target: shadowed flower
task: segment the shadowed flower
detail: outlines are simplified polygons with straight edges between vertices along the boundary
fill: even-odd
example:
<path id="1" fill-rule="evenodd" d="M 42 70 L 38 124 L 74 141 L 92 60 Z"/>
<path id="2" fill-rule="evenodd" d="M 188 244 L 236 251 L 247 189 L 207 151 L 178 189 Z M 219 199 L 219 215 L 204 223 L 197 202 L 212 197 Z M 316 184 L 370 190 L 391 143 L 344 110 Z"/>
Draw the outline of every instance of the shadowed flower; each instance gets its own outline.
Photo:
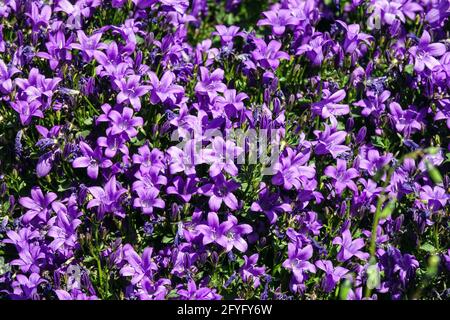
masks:
<path id="1" fill-rule="evenodd" d="M 200 187 L 200 193 L 209 197 L 210 197 L 208 203 L 210 209 L 217 212 L 219 210 L 223 202 L 230 210 L 237 210 L 239 206 L 238 200 L 232 192 L 239 188 L 239 184 L 233 180 L 225 180 L 224 174 L 219 174 L 213 178 L 215 183 L 208 183 Z"/>

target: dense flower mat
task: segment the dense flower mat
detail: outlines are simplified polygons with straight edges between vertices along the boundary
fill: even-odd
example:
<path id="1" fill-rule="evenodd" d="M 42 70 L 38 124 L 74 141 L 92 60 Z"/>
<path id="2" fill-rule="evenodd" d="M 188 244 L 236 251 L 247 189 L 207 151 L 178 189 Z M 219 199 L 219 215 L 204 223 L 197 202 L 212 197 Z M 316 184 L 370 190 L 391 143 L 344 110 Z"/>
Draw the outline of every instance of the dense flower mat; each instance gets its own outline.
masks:
<path id="1" fill-rule="evenodd" d="M 297 0 L 264 1 L 252 0 L 77 0 L 1 0 L 0 13 L 0 298 L 12 299 L 449 299 L 449 247 L 450 5 L 449 0 L 373 0 L 369 1 Z"/>

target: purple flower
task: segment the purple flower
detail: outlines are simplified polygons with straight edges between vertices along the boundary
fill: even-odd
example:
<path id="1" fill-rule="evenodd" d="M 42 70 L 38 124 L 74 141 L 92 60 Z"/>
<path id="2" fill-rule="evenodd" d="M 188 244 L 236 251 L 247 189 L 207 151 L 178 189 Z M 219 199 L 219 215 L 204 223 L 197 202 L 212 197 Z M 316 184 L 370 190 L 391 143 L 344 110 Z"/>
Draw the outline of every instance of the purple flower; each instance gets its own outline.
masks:
<path id="1" fill-rule="evenodd" d="M 39 273 L 42 266 L 45 262 L 45 255 L 43 251 L 42 253 L 41 247 L 37 244 L 28 244 L 19 250 L 19 258 L 11 261 L 10 264 L 13 266 L 18 266 L 23 273 L 32 272 Z"/>
<path id="2" fill-rule="evenodd" d="M 325 124 L 325 129 L 323 132 L 319 131 L 314 132 L 317 138 L 317 143 L 314 150 L 317 155 L 324 155 L 329 153 L 335 158 L 341 154 L 346 152 L 350 150 L 350 148 L 342 144 L 345 140 L 347 133 L 344 131 L 337 131 L 332 133 L 330 126 Z"/>
<path id="3" fill-rule="evenodd" d="M 15 102 L 11 102 L 11 106 L 15 111 L 19 113 L 19 115 L 22 125 L 26 125 L 30 124 L 32 117 L 44 118 L 44 114 L 40 108 L 40 104 L 36 101 L 33 101 L 30 103 L 23 101 L 20 100 Z"/>
<path id="4" fill-rule="evenodd" d="M 31 13 L 26 13 L 26 14 L 30 19 L 32 23 L 32 26 L 33 32 L 38 32 L 41 27 L 47 27 L 51 17 L 52 11 L 50 6 L 46 5 L 42 6 L 41 10 L 40 11 L 37 5 L 34 1 L 31 5 Z"/>
<path id="5" fill-rule="evenodd" d="M 146 278 L 152 278 L 154 271 L 159 270 L 152 257 L 153 248 L 149 247 L 145 248 L 141 256 L 138 255 L 130 245 L 126 245 L 123 249 L 124 253 L 124 259 L 127 264 L 120 269 L 120 274 L 123 276 L 131 276 L 131 284 L 136 284 L 140 282 Z"/>
<path id="6" fill-rule="evenodd" d="M 15 74 L 20 72 L 18 69 L 13 66 L 7 66 L 1 58 L 0 61 L 0 93 L 4 95 L 8 95 L 12 91 L 13 87 L 12 76 Z"/>
<path id="7" fill-rule="evenodd" d="M 155 148 L 151 152 L 147 144 L 138 149 L 138 154 L 134 154 L 132 158 L 134 163 L 140 164 L 140 171 L 153 171 L 158 172 L 162 170 L 165 166 L 164 162 L 164 154 L 159 150 Z"/>
<path id="8" fill-rule="evenodd" d="M 301 55 L 305 54 L 308 59 L 312 62 L 314 66 L 319 66 L 324 59 L 324 54 L 323 52 L 327 47 L 331 40 L 327 39 L 320 33 L 316 33 L 311 40 L 307 43 L 300 46 L 296 51 L 296 55 Z"/>
<path id="9" fill-rule="evenodd" d="M 16 247 L 19 251 L 26 247 L 31 243 L 33 242 L 41 236 L 37 230 L 33 230 L 31 226 L 29 227 L 24 227 L 19 229 L 18 232 L 11 230 L 7 231 L 6 234 L 8 238 L 8 239 L 3 240 L 4 243 L 9 243 L 15 245 Z"/>
<path id="10" fill-rule="evenodd" d="M 49 34 L 49 40 L 46 44 L 47 52 L 38 52 L 36 56 L 49 60 L 50 66 L 52 70 L 55 70 L 60 63 L 72 60 L 72 55 L 70 51 L 72 47 L 73 38 L 71 35 L 67 40 L 65 35 L 62 31 L 58 31 L 55 35 Z"/>
<path id="11" fill-rule="evenodd" d="M 207 224 L 200 224 L 195 227 L 203 236 L 203 244 L 207 245 L 211 243 L 216 243 L 224 248 L 228 252 L 235 248 L 242 252 L 246 251 L 248 246 L 244 239 L 241 236 L 252 232 L 251 226 L 247 224 L 238 225 L 237 219 L 233 216 L 229 214 L 227 221 L 220 223 L 217 213 L 213 212 L 208 213 Z"/>
<path id="12" fill-rule="evenodd" d="M 215 27 L 216 31 L 211 34 L 213 35 L 217 35 L 220 37 L 222 46 L 232 46 L 232 42 L 235 37 L 238 36 L 242 36 L 242 32 L 239 32 L 240 28 L 236 26 L 233 26 L 227 27 L 223 25 L 216 25 Z"/>
<path id="13" fill-rule="evenodd" d="M 55 12 L 61 11 L 66 13 L 68 15 L 67 24 L 70 28 L 81 29 L 82 25 L 80 24 L 84 21 L 83 17 L 89 16 L 90 12 L 89 7 L 86 7 L 85 1 L 78 1 L 73 5 L 67 0 L 59 0 L 56 9 L 55 7 Z"/>
<path id="14" fill-rule="evenodd" d="M 317 271 L 314 265 L 308 261 L 313 255 L 313 249 L 311 245 L 307 245 L 302 248 L 298 246 L 301 243 L 288 243 L 288 259 L 285 260 L 282 265 L 285 268 L 292 271 L 294 278 L 297 283 L 303 283 L 304 279 L 304 273 L 307 271 L 314 273 Z"/>
<path id="15" fill-rule="evenodd" d="M 408 49 L 415 61 L 414 68 L 415 71 L 421 73 L 426 67 L 430 70 L 432 70 L 439 65 L 439 61 L 434 57 L 439 57 L 446 53 L 446 48 L 444 44 L 440 43 L 431 43 L 431 37 L 429 33 L 425 30 L 422 35 L 417 46 L 414 46 Z"/>
<path id="16" fill-rule="evenodd" d="M 344 262 L 355 256 L 362 260 L 366 260 L 369 258 L 369 254 L 359 250 L 365 246 L 364 240 L 362 238 L 358 238 L 352 241 L 352 236 L 349 230 L 347 229 L 342 233 L 342 237 L 335 237 L 332 243 L 341 247 L 337 255 L 337 261 Z"/>
<path id="17" fill-rule="evenodd" d="M 153 214 L 154 208 L 159 208 L 163 209 L 165 206 L 165 202 L 160 198 L 158 198 L 159 194 L 159 190 L 155 188 L 144 189 L 140 188 L 136 190 L 138 197 L 133 200 L 133 206 L 137 208 L 141 208 L 143 213 L 149 215 Z"/>
<path id="18" fill-rule="evenodd" d="M 243 100 L 248 99 L 248 95 L 244 93 L 237 94 L 236 90 L 232 89 L 230 90 L 228 89 L 224 91 L 224 96 L 217 96 L 214 101 L 214 105 L 225 111 L 228 117 L 232 117 L 236 116 L 238 112 L 244 109 L 244 105 Z"/>
<path id="19" fill-rule="evenodd" d="M 194 139 L 190 139 L 192 140 L 187 141 L 184 147 L 184 150 L 178 148 L 174 146 L 169 148 L 167 152 L 169 156 L 169 165 L 168 163 L 170 173 L 173 174 L 180 172 L 184 172 L 188 175 L 194 174 L 196 173 L 195 166 L 201 163 L 199 155 L 196 149 L 196 143 Z"/>
<path id="20" fill-rule="evenodd" d="M 242 148 L 236 146 L 235 143 L 227 139 L 226 143 L 222 137 L 215 137 L 212 143 L 212 149 L 208 149 L 204 151 L 204 161 L 211 164 L 209 171 L 210 176 L 214 178 L 215 177 L 222 173 L 222 169 L 223 170 L 233 176 L 236 176 L 238 173 L 238 169 L 234 162 L 237 157 L 243 152 Z"/>
<path id="21" fill-rule="evenodd" d="M 40 277 L 39 273 L 33 273 L 28 277 L 22 274 L 18 274 L 15 279 L 12 285 L 13 291 L 12 299 L 30 299 L 37 300 L 39 299 L 38 292 L 38 288 L 40 284 L 46 282 L 46 280 Z"/>
<path id="22" fill-rule="evenodd" d="M 121 217 L 125 216 L 122 208 L 120 204 L 120 198 L 128 191 L 117 184 L 116 176 L 112 176 L 103 188 L 96 186 L 87 188 L 94 198 L 89 201 L 87 205 L 88 210 L 89 209 L 97 206 L 97 212 L 101 218 L 106 213 L 112 213 L 117 216 Z"/>
<path id="23" fill-rule="evenodd" d="M 403 133 L 405 137 L 409 137 L 413 133 L 416 131 L 421 131 L 422 125 L 418 120 L 424 117 L 416 111 L 415 111 L 413 106 L 410 106 L 407 110 L 403 110 L 400 105 L 396 102 L 391 102 L 389 105 L 390 114 L 395 127 L 397 131 Z"/>
<path id="24" fill-rule="evenodd" d="M 236 217 L 228 214 L 227 223 L 224 229 L 224 236 L 216 240 L 217 243 L 224 247 L 227 252 L 228 252 L 235 248 L 241 252 L 246 252 L 248 247 L 247 242 L 241 236 L 252 233 L 253 229 L 249 224 L 238 224 L 238 221 Z"/>
<path id="25" fill-rule="evenodd" d="M 115 110 L 111 110 L 108 115 L 111 120 L 111 134 L 115 135 L 119 135 L 123 133 L 127 134 L 129 138 L 133 138 L 137 135 L 137 131 L 134 127 L 143 126 L 143 119 L 140 117 L 133 117 L 133 109 L 126 107 L 122 110 L 122 114 Z"/>
<path id="26" fill-rule="evenodd" d="M 112 158 L 116 155 L 118 150 L 119 151 L 123 153 L 121 154 L 128 155 L 129 151 L 126 145 L 126 140 L 120 135 L 114 135 L 110 133 L 105 137 L 99 137 L 97 140 L 97 145 L 101 147 L 105 148 L 105 154 L 108 158 Z"/>
<path id="27" fill-rule="evenodd" d="M 346 32 L 345 39 L 343 44 L 343 48 L 346 53 L 351 54 L 355 52 L 359 55 L 361 54 L 359 51 L 358 47 L 360 43 L 364 43 L 368 45 L 373 39 L 373 37 L 364 33 L 360 32 L 360 24 L 353 24 L 347 25 L 344 21 L 337 20 L 336 22 L 344 28 Z"/>
<path id="28" fill-rule="evenodd" d="M 102 149 L 98 145 L 94 150 L 85 142 L 81 141 L 79 145 L 82 152 L 83 156 L 76 158 L 71 165 L 75 168 L 87 168 L 87 172 L 88 176 L 92 179 L 97 179 L 98 175 L 99 168 L 107 168 L 112 166 L 112 161 L 103 157 Z"/>
<path id="29" fill-rule="evenodd" d="M 298 190 L 302 188 L 302 183 L 306 183 L 308 179 L 313 179 L 315 176 L 315 168 L 311 166 L 304 166 L 309 159 L 309 154 L 300 153 L 296 153 L 293 149 L 288 147 L 285 151 L 285 156 L 281 156 L 279 160 L 273 167 L 275 174 L 272 179 L 272 183 L 276 185 L 282 185 L 284 189 L 289 190 L 294 187 Z"/>
<path id="30" fill-rule="evenodd" d="M 428 208 L 429 208 L 434 211 L 438 210 L 441 208 L 445 208 L 446 204 L 450 197 L 441 186 L 436 186 L 433 188 L 427 185 L 426 185 L 421 188 L 419 195 L 420 195 L 420 200 L 418 201 L 423 202 L 424 200 L 427 204 Z"/>
<path id="31" fill-rule="evenodd" d="M 324 99 L 318 102 L 312 104 L 312 113 L 318 115 L 325 119 L 333 115 L 334 116 L 346 115 L 346 114 L 350 113 L 349 105 L 345 104 L 339 104 L 346 96 L 345 90 L 341 89 L 332 94 L 327 89 L 323 90 Z"/>
<path id="32" fill-rule="evenodd" d="M 173 84 L 175 80 L 175 76 L 172 72 L 168 71 L 165 72 L 160 81 L 155 73 L 150 71 L 149 73 L 151 89 L 150 91 L 151 93 L 150 100 L 152 104 L 163 103 L 168 100 L 172 103 L 176 103 L 178 95 L 183 95 L 184 91 L 183 87 L 175 84 Z"/>
<path id="33" fill-rule="evenodd" d="M 216 69 L 211 74 L 208 69 L 204 67 L 200 67 L 200 80 L 195 87 L 195 91 L 203 95 L 208 95 L 211 102 L 216 96 L 218 92 L 224 93 L 227 87 L 222 81 L 224 78 L 224 71 L 221 69 Z"/>
<path id="34" fill-rule="evenodd" d="M 359 164 L 359 168 L 367 170 L 370 175 L 373 176 L 382 168 L 390 163 L 393 157 L 392 154 L 389 153 L 385 155 L 380 156 L 380 154 L 378 150 L 374 149 L 370 149 L 367 153 L 365 158 L 361 158 Z"/>
<path id="35" fill-rule="evenodd" d="M 257 212 L 262 212 L 266 215 L 269 220 L 270 224 L 274 224 L 278 218 L 278 214 L 285 212 L 291 212 L 292 210 L 291 206 L 287 203 L 280 203 L 279 198 L 279 194 L 275 193 L 271 193 L 268 187 L 263 183 L 262 183 L 260 187 L 261 191 L 259 194 L 259 199 L 257 202 L 253 202 L 251 206 L 251 210 Z"/>
<path id="36" fill-rule="evenodd" d="M 106 48 L 100 42 L 102 35 L 102 33 L 96 33 L 89 37 L 81 30 L 78 30 L 77 33 L 79 43 L 74 43 L 70 46 L 74 49 L 82 51 L 85 61 L 89 62 L 94 58 L 94 54 L 100 49 Z"/>
<path id="37" fill-rule="evenodd" d="M 177 290 L 177 294 L 185 299 L 190 300 L 220 300 L 221 296 L 214 292 L 216 291 L 210 288 L 202 287 L 197 288 L 197 286 L 194 281 L 195 280 L 190 279 L 188 283 L 187 290 L 185 289 L 179 289 Z"/>
<path id="38" fill-rule="evenodd" d="M 281 9 L 277 10 L 274 10 L 262 12 L 265 18 L 258 21 L 257 26 L 261 26 L 266 25 L 272 26 L 272 30 L 275 36 L 279 36 L 283 35 L 287 26 L 294 26 L 298 24 L 299 20 L 295 17 L 291 15 L 291 11 L 286 9 Z"/>
<path id="39" fill-rule="evenodd" d="M 51 192 L 44 195 L 42 191 L 39 187 L 31 189 L 31 197 L 23 197 L 19 199 L 19 203 L 26 208 L 29 209 L 22 217 L 22 223 L 28 224 L 36 218 L 43 222 L 47 222 L 49 218 L 50 208 L 51 203 L 58 197 L 55 193 Z"/>
<path id="40" fill-rule="evenodd" d="M 328 260 L 319 260 L 315 262 L 316 267 L 324 271 L 325 272 L 325 276 L 322 281 L 322 287 L 325 292 L 330 292 L 334 289 L 336 285 L 349 271 L 348 269 L 338 266 L 334 268 L 332 262 Z"/>
<path id="41" fill-rule="evenodd" d="M 243 256 L 244 260 L 244 265 L 240 268 L 239 272 L 243 281 L 246 283 L 250 283 L 249 282 L 253 283 L 253 287 L 255 288 L 259 287 L 260 283 L 260 276 L 265 274 L 265 267 L 257 267 L 256 265 L 258 261 L 259 257 L 259 254 L 255 253 L 249 257 L 245 255 Z"/>
<path id="42" fill-rule="evenodd" d="M 77 243 L 77 227 L 82 223 L 79 219 L 70 217 L 67 210 L 66 206 L 61 203 L 56 202 L 52 205 L 56 213 L 57 211 L 57 216 L 52 227 L 49 230 L 47 234 L 50 237 L 54 239 L 49 246 L 52 250 L 56 251 L 58 250 L 62 251 L 65 249 L 71 249 L 75 247 Z"/>
<path id="43" fill-rule="evenodd" d="M 217 212 L 220 208 L 223 202 L 230 210 L 236 210 L 239 208 L 239 204 L 237 198 L 232 192 L 239 188 L 239 184 L 233 180 L 225 180 L 224 174 L 220 174 L 214 177 L 214 183 L 208 183 L 200 187 L 200 193 L 209 197 L 210 197 L 208 203 L 210 209 Z"/>
<path id="44" fill-rule="evenodd" d="M 169 186 L 166 190 L 167 194 L 172 194 L 176 195 L 180 198 L 186 203 L 189 203 L 192 197 L 198 190 L 197 184 L 199 180 L 195 177 L 190 176 L 185 179 L 179 176 L 175 176 L 173 183 L 173 186 Z"/>
<path id="45" fill-rule="evenodd" d="M 135 75 L 131 75 L 126 79 L 122 78 L 119 80 L 114 80 L 115 85 L 116 84 L 120 91 L 117 97 L 117 103 L 122 103 L 127 102 L 131 104 L 136 111 L 139 111 L 141 107 L 140 97 L 144 95 L 149 92 L 150 88 L 149 86 L 145 86 L 140 84 L 140 76 Z"/>
<path id="46" fill-rule="evenodd" d="M 98 297 L 94 295 L 90 296 L 85 293 L 83 293 L 80 289 L 76 288 L 73 288 L 70 292 L 64 291 L 66 290 L 60 290 L 62 289 L 55 290 L 55 292 L 59 300 L 98 300 Z"/>
<path id="47" fill-rule="evenodd" d="M 275 70 L 277 69 L 282 59 L 289 60 L 290 56 L 284 51 L 280 51 L 281 43 L 275 40 L 270 41 L 268 45 L 263 39 L 256 38 L 254 41 L 256 48 L 251 54 L 254 60 L 258 62 L 262 68 Z"/>
<path id="48" fill-rule="evenodd" d="M 324 173 L 327 176 L 333 179 L 335 189 L 337 194 L 341 195 L 345 188 L 348 188 L 354 192 L 357 192 L 357 187 L 355 183 L 352 179 L 354 179 L 359 176 L 358 172 L 355 168 L 351 168 L 347 170 L 347 162 L 341 159 L 337 159 L 337 167 L 329 166 L 325 168 Z"/>

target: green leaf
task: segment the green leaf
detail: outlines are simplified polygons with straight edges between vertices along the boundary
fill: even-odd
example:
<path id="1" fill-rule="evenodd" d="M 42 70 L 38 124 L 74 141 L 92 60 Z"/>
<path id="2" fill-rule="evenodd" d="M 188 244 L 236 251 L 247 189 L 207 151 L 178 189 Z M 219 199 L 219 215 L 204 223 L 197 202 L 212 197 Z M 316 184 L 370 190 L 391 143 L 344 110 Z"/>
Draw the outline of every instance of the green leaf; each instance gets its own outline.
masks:
<path id="1" fill-rule="evenodd" d="M 420 248 L 421 250 L 432 253 L 435 252 L 436 252 L 436 248 L 432 245 L 430 243 L 426 243 L 420 246 Z"/>
<path id="2" fill-rule="evenodd" d="M 381 212 L 380 215 L 380 219 L 384 219 L 388 217 L 392 214 L 393 210 L 395 209 L 397 200 L 395 199 L 391 199 Z"/>
<path id="3" fill-rule="evenodd" d="M 404 70 L 405 70 L 406 73 L 410 75 L 413 75 L 414 70 L 414 66 L 410 64 L 411 65 L 407 65 Z"/>
<path id="4" fill-rule="evenodd" d="M 442 176 L 439 171 L 432 163 L 427 160 L 425 162 L 427 170 L 430 176 L 434 183 L 439 184 L 443 182 L 443 180 Z"/>
<path id="5" fill-rule="evenodd" d="M 169 236 L 165 235 L 162 240 L 163 245 L 164 244 L 168 244 L 173 242 L 173 238 L 174 239 L 172 235 Z"/>

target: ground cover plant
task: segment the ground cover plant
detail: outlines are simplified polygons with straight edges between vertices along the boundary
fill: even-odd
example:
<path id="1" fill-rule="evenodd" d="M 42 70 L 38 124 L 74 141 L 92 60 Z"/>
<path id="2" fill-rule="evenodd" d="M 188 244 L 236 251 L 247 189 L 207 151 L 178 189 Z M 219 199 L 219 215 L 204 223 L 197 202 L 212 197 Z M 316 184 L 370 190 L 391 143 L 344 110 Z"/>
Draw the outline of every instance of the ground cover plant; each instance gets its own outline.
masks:
<path id="1" fill-rule="evenodd" d="M 324 0 L 290 0 L 270 1 L 248 0 L 0 0 L 0 298 L 7 299 L 377 299 L 448 299 L 450 262 L 449 230 L 450 94 L 450 1 L 446 0 Z"/>

